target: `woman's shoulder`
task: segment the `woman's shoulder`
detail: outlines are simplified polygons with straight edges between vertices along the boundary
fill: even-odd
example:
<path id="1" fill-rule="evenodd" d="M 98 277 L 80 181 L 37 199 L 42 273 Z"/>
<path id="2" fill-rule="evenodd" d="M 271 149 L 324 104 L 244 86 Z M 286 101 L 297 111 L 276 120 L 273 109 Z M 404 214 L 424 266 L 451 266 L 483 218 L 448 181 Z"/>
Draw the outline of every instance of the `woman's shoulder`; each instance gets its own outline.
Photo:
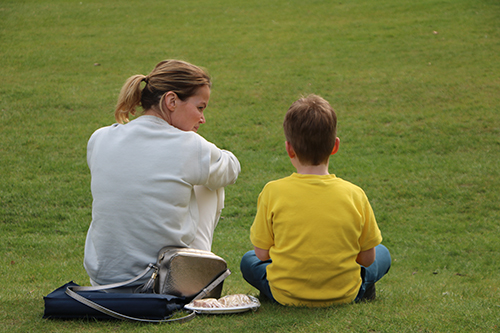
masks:
<path id="1" fill-rule="evenodd" d="M 105 135 L 105 133 L 109 131 L 109 129 L 118 125 L 120 124 L 112 124 L 114 125 L 110 125 L 98 128 L 98 129 L 93 132 L 89 139 L 89 142 L 93 141 L 97 138 L 103 135 Z"/>

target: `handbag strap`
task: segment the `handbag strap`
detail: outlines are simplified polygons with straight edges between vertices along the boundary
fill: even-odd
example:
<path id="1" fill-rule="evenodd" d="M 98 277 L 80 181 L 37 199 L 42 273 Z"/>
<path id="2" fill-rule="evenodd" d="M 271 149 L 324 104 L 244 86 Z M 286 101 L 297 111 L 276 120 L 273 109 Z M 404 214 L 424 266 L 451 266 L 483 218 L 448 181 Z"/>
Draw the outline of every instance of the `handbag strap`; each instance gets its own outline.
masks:
<path id="1" fill-rule="evenodd" d="M 227 278 L 231 273 L 230 269 L 226 269 L 222 274 L 206 287 L 198 294 L 192 299 L 192 301 L 200 299 L 204 297 L 210 293 L 210 292 Z"/>
<path id="2" fill-rule="evenodd" d="M 194 318 L 197 312 L 192 311 L 187 315 L 179 318 L 158 320 L 138 318 L 125 315 L 112 310 L 94 302 L 77 293 L 77 291 L 98 291 L 122 287 L 132 283 L 140 279 L 148 273 L 152 269 L 158 270 L 157 266 L 150 264 L 145 270 L 137 276 L 129 280 L 123 282 L 105 285 L 89 287 L 83 286 L 68 286 L 65 292 L 67 295 L 79 302 L 114 318 L 125 320 L 145 322 L 156 323 L 173 322 L 177 322 L 181 323 L 186 322 Z"/>
<path id="3" fill-rule="evenodd" d="M 133 283 L 137 281 L 146 275 L 149 271 L 153 269 L 155 270 L 153 274 L 154 274 L 158 271 L 158 267 L 154 264 L 150 263 L 146 269 L 138 275 L 135 277 L 126 281 L 122 282 L 104 285 L 94 286 L 82 286 L 74 287 L 72 288 L 76 291 L 98 291 L 112 289 L 122 287 Z"/>
<path id="4" fill-rule="evenodd" d="M 79 302 L 112 317 L 123 320 L 136 321 L 154 323 L 177 322 L 181 323 L 186 322 L 192 319 L 196 316 L 196 312 L 194 310 L 187 315 L 180 318 L 159 320 L 138 318 L 129 316 L 122 314 L 100 305 L 90 300 L 79 294 L 74 291 L 77 287 L 67 287 L 66 294 Z"/>

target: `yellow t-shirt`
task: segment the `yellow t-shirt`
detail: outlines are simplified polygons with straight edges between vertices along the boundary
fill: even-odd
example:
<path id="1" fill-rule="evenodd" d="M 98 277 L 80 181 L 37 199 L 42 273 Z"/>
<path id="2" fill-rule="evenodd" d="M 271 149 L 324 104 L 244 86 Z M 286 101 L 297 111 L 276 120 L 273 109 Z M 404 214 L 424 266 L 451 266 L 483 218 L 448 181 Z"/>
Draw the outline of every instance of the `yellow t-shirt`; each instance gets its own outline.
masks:
<path id="1" fill-rule="evenodd" d="M 369 202 L 363 190 L 357 186 L 332 175 L 305 175 L 295 173 L 288 177 L 267 183 L 259 196 L 257 213 L 251 229 L 250 237 L 254 246 L 269 251 L 272 262 L 267 268 L 267 276 L 273 296 L 280 303 L 285 305 L 326 306 L 335 304 L 352 302 L 356 297 L 362 282 L 360 275 L 360 266 L 355 262 L 359 252 L 368 250 L 381 243 L 382 237 Z"/>

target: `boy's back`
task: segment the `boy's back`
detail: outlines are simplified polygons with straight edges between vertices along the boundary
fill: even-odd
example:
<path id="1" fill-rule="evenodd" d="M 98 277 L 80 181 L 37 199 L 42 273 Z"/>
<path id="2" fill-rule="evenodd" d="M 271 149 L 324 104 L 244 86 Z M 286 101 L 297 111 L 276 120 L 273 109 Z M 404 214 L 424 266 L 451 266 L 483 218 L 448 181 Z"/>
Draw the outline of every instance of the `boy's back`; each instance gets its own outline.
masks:
<path id="1" fill-rule="evenodd" d="M 295 101 L 287 112 L 283 124 L 286 140 L 285 144 L 287 153 L 297 172 L 288 177 L 267 183 L 259 197 L 256 216 L 249 235 L 255 248 L 243 256 L 240 266 L 244 279 L 258 289 L 267 297 L 284 305 L 326 306 L 334 304 L 375 298 L 375 284 L 390 268 L 390 253 L 381 243 L 382 238 L 371 207 L 365 194 L 360 188 L 329 173 L 329 158 L 339 150 L 340 139 L 336 135 L 337 118 L 334 110 L 327 101 L 315 94 Z"/>
<path id="2" fill-rule="evenodd" d="M 333 175 L 306 175 L 295 173 L 290 176 L 267 184 L 259 197 L 258 212 L 251 230 L 251 241 L 257 247 L 270 250 L 272 262 L 267 268 L 267 276 L 273 296 L 279 303 L 296 305 L 325 306 L 335 303 L 344 303 L 353 301 L 357 294 L 361 284 L 360 267 L 356 262 L 358 252 L 373 248 L 381 242 L 381 235 L 376 223 L 372 209 L 362 189 Z"/>

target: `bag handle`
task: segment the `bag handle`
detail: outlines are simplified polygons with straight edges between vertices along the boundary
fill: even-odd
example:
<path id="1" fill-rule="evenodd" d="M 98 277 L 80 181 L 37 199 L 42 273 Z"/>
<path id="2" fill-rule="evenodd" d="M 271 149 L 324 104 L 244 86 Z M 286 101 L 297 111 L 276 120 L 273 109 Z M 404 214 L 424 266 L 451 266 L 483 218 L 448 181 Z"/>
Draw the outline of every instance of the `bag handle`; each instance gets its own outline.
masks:
<path id="1" fill-rule="evenodd" d="M 222 274 L 206 287 L 198 294 L 194 297 L 191 301 L 197 300 L 202 298 L 209 294 L 210 292 L 227 278 L 231 273 L 230 269 L 226 269 Z"/>
<path id="2" fill-rule="evenodd" d="M 145 322 L 154 323 L 177 322 L 181 323 L 186 322 L 192 319 L 196 316 L 196 312 L 194 310 L 185 316 L 180 318 L 159 320 L 138 318 L 129 316 L 122 314 L 100 305 L 73 291 L 79 289 L 79 287 L 67 287 L 66 294 L 74 299 L 79 302 L 103 313 L 117 319 L 133 321 Z"/>
<path id="3" fill-rule="evenodd" d="M 158 272 L 158 268 L 155 264 L 150 263 L 146 269 L 138 275 L 135 277 L 126 281 L 122 282 L 104 285 L 94 286 L 81 286 L 75 287 L 72 289 L 79 291 L 98 291 L 117 288 L 122 287 L 137 281 L 138 280 L 145 276 L 150 270 L 154 269 L 153 275 L 154 275 Z"/>
<path id="4" fill-rule="evenodd" d="M 77 291 L 98 291 L 116 288 L 124 286 L 134 282 L 146 275 L 151 269 L 155 269 L 154 275 L 158 270 L 157 266 L 150 264 L 145 270 L 136 277 L 124 282 L 92 287 L 79 286 L 67 287 L 65 293 L 72 298 L 79 302 L 114 318 L 124 320 L 146 322 L 155 323 L 176 322 L 181 323 L 186 322 L 192 319 L 196 316 L 196 312 L 192 311 L 187 315 L 179 318 L 158 320 L 138 318 L 125 315 L 112 310 L 94 302 L 77 293 Z M 195 300 L 203 298 L 226 278 L 231 274 L 231 270 L 227 269 L 223 273 L 192 299 Z"/>
<path id="5" fill-rule="evenodd" d="M 151 269 L 155 269 L 155 273 L 159 270 L 155 265 L 150 263 L 144 271 L 137 276 L 129 280 L 123 282 L 105 285 L 89 287 L 81 286 L 68 286 L 65 293 L 72 298 L 81 303 L 105 314 L 117 319 L 135 321 L 155 323 L 173 322 L 177 322 L 181 323 L 186 322 L 194 318 L 197 313 L 193 311 L 184 317 L 179 318 L 158 320 L 138 318 L 125 315 L 112 310 L 94 302 L 77 293 L 77 291 L 99 291 L 108 289 L 112 289 L 125 286 L 134 282 L 140 279 L 148 273 Z"/>

